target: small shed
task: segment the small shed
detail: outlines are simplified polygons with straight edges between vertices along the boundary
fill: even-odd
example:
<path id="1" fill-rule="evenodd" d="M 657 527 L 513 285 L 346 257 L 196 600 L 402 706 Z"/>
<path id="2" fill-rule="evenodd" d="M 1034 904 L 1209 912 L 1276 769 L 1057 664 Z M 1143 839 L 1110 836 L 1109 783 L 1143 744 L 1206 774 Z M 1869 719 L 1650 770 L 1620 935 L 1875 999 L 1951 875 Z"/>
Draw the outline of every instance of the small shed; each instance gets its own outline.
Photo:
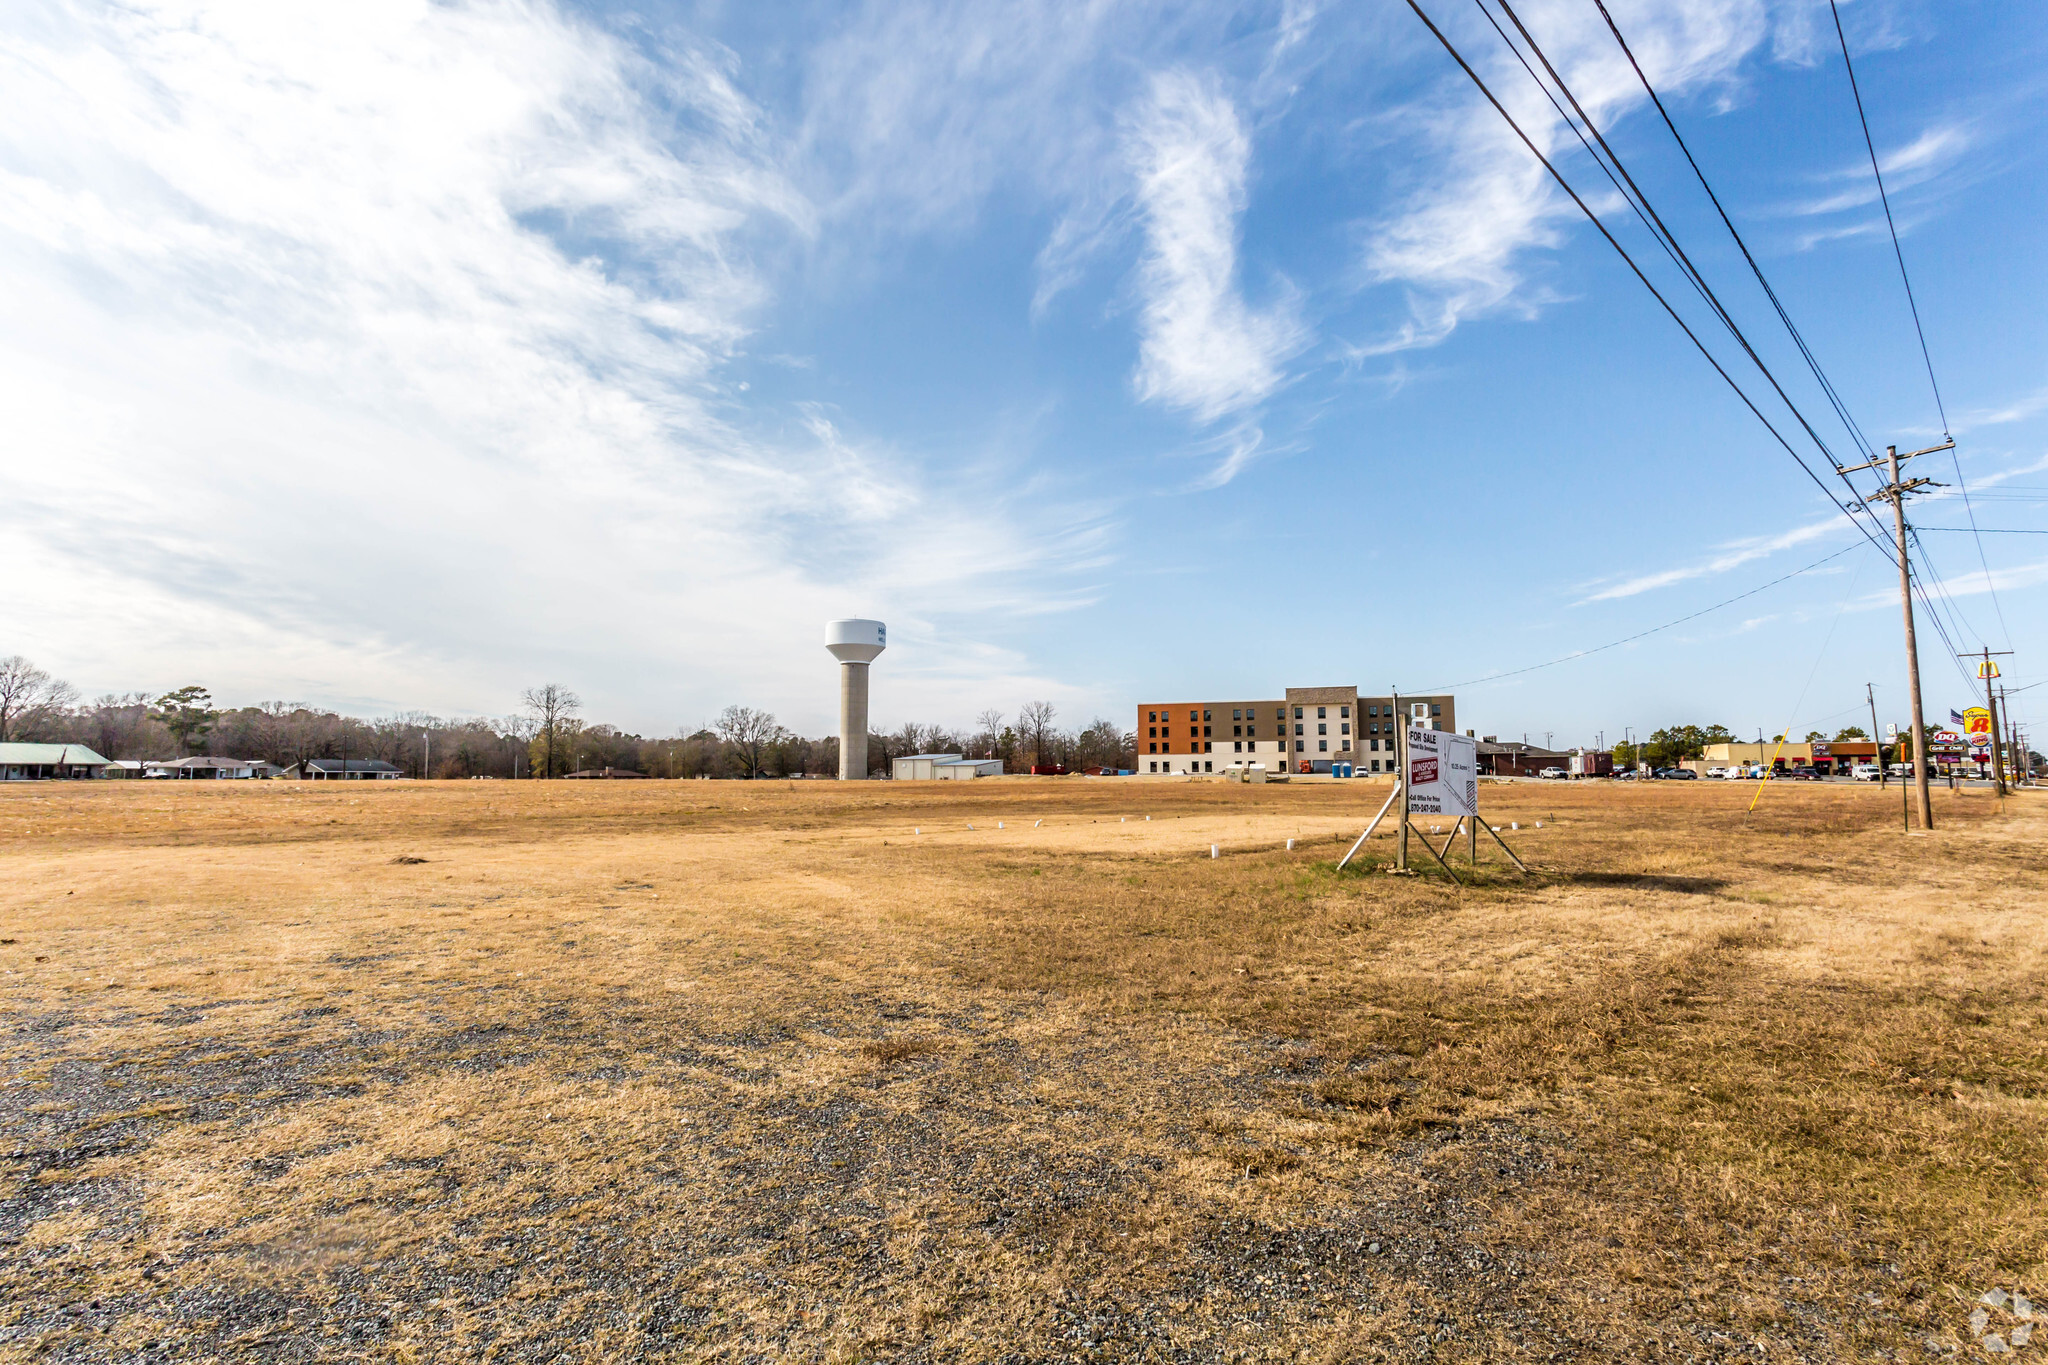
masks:
<path id="1" fill-rule="evenodd" d="M 974 759 L 958 758 L 934 764 L 934 775 L 940 779 L 953 780 L 967 780 L 982 777 L 1003 776 L 1004 769 L 1002 759 Z"/>
<path id="2" fill-rule="evenodd" d="M 891 761 L 891 776 L 893 780 L 935 780 L 942 776 L 937 770 L 938 765 L 961 762 L 962 755 L 934 753 L 903 756 Z"/>

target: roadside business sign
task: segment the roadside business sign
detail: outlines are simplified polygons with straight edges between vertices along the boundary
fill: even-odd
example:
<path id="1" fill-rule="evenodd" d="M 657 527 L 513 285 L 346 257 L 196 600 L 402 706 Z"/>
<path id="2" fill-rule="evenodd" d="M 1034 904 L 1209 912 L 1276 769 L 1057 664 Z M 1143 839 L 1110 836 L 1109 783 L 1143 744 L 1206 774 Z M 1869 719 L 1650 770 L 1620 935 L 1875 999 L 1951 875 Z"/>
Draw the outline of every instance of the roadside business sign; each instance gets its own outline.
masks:
<path id="1" fill-rule="evenodd" d="M 1965 732 L 1971 736 L 1973 744 L 1977 742 L 1976 736 L 1984 736 L 1983 742 L 1988 744 L 1991 727 L 1991 714 L 1987 707 L 1972 707 L 1963 712 Z"/>
<path id="2" fill-rule="evenodd" d="M 1994 661 L 1987 658 L 1978 663 L 1976 675 L 1980 680 L 1987 680 L 1996 679 L 2002 676 L 1998 664 Z"/>
<path id="3" fill-rule="evenodd" d="M 1476 762 L 1476 740 L 1453 732 L 1410 726 L 1407 732 L 1408 775 L 1407 806 L 1411 814 L 1477 817 Z"/>
<path id="4" fill-rule="evenodd" d="M 1931 743 L 1946 745 L 1959 745 L 1963 743 L 1963 737 L 1961 733 L 1956 731 L 1938 731 L 1931 736 Z"/>

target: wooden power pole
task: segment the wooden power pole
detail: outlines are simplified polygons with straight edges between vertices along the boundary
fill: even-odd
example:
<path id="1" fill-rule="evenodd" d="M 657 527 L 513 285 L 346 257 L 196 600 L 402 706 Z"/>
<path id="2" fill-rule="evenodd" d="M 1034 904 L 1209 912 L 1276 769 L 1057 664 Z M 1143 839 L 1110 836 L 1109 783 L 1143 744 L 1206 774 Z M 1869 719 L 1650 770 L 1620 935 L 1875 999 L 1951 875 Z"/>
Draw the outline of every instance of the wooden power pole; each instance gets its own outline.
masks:
<path id="1" fill-rule="evenodd" d="M 1916 792 L 1921 830 L 1930 831 L 1933 825 L 1925 725 L 1911 589 L 1904 502 L 1907 495 L 1927 487 L 1938 486 L 1931 479 L 1900 480 L 1900 462 L 1922 455 L 1954 448 L 1953 438 L 1942 444 L 1901 455 L 1894 446 L 1888 446 L 1886 458 L 1838 470 L 1844 475 L 1867 469 L 1883 468 L 1889 478 L 1885 486 L 1867 498 L 1866 502 L 1889 501 L 1894 509 L 1896 556 L 1899 570 L 1909 688 Z"/>

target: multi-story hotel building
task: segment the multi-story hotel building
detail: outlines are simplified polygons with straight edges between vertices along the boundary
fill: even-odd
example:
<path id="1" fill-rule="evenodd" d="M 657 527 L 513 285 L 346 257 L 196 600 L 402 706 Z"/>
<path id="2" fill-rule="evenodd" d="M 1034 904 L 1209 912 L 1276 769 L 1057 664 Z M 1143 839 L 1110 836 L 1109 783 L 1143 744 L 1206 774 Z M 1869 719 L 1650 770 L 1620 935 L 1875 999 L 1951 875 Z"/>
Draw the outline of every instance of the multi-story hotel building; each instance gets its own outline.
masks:
<path id="1" fill-rule="evenodd" d="M 1334 763 L 1348 765 L 1356 775 L 1395 771 L 1396 715 L 1392 696 L 1362 696 L 1355 687 L 1288 688 L 1282 699 L 1145 703 L 1137 710 L 1137 773 L 1213 773 L 1241 764 L 1260 764 L 1270 771 L 1329 773 Z M 1402 696 L 1401 710 L 1411 716 L 1414 704 L 1426 705 L 1430 727 L 1454 731 L 1456 718 L 1453 696 Z"/>

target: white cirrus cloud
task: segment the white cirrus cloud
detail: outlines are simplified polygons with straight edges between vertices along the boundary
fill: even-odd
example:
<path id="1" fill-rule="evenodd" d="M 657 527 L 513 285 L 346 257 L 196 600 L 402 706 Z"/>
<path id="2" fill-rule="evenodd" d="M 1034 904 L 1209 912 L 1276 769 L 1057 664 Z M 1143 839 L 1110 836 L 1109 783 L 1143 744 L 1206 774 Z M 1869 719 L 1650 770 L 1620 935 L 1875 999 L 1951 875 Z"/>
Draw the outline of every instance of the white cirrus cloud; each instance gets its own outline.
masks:
<path id="1" fill-rule="evenodd" d="M 1135 275 L 1141 315 L 1140 355 L 1133 383 L 1140 398 L 1187 411 L 1205 423 L 1254 406 L 1283 384 L 1285 361 L 1309 339 L 1290 290 L 1263 310 L 1247 303 L 1239 288 L 1239 223 L 1244 210 L 1251 144 L 1234 105 L 1217 82 L 1182 69 L 1158 73 L 1127 124 L 1126 141 L 1145 244 Z"/>
<path id="2" fill-rule="evenodd" d="M 860 447 L 820 420 L 772 439 L 754 434 L 724 371 L 769 292 L 752 252 L 815 232 L 819 215 L 785 172 L 771 135 L 716 51 L 671 43 L 658 66 L 621 38 L 545 3 L 209 4 L 143 0 L 120 7 L 53 3 L 0 44 L 0 394 L 11 424 L 0 472 L 0 574 L 13 586 L 8 648 L 37 654 L 87 685 L 159 687 L 204 680 L 224 695 L 282 695 L 356 706 L 502 710 L 525 682 L 559 677 L 616 720 L 658 729 L 736 698 L 776 707 L 800 725 L 827 720 L 830 682 L 816 635 L 832 615 L 986 610 L 991 573 L 1025 611 L 1066 600 L 1030 590 L 1057 558 L 982 491 L 932 482 L 911 457 Z M 900 516 L 966 517 L 988 523 L 933 579 L 896 552 Z"/>
<path id="3" fill-rule="evenodd" d="M 1528 281 L 1527 252 L 1561 245 L 1565 228 L 1581 216 L 1500 116 L 1426 34 L 1427 58 L 1449 68 L 1439 87 L 1400 116 L 1436 150 L 1419 186 L 1369 228 L 1362 253 L 1365 280 L 1402 289 L 1406 313 L 1358 353 L 1383 353 L 1440 343 L 1464 320 L 1500 311 L 1531 313 L 1554 299 L 1551 289 Z M 1609 6 L 1649 78 L 1668 99 L 1728 82 L 1772 32 L 1773 18 L 1764 0 L 1700 0 L 1682 5 L 1614 2 Z M 1516 9 L 1595 123 L 1605 132 L 1649 101 L 1594 6 L 1564 0 L 1535 0 Z M 1537 147 L 1553 159 L 1599 212 L 1619 211 L 1619 198 L 1592 199 L 1607 182 L 1571 156 L 1578 142 L 1490 27 L 1461 12 L 1438 20 Z"/>
<path id="4" fill-rule="evenodd" d="M 1627 598 L 1682 582 L 1718 575 L 1791 547 L 1838 535 L 1846 529 L 1844 522 L 1838 515 L 1803 525 L 1774 536 L 1742 539 L 1722 546 L 1707 559 L 1691 564 L 1634 576 L 1589 594 L 1578 604 Z"/>

